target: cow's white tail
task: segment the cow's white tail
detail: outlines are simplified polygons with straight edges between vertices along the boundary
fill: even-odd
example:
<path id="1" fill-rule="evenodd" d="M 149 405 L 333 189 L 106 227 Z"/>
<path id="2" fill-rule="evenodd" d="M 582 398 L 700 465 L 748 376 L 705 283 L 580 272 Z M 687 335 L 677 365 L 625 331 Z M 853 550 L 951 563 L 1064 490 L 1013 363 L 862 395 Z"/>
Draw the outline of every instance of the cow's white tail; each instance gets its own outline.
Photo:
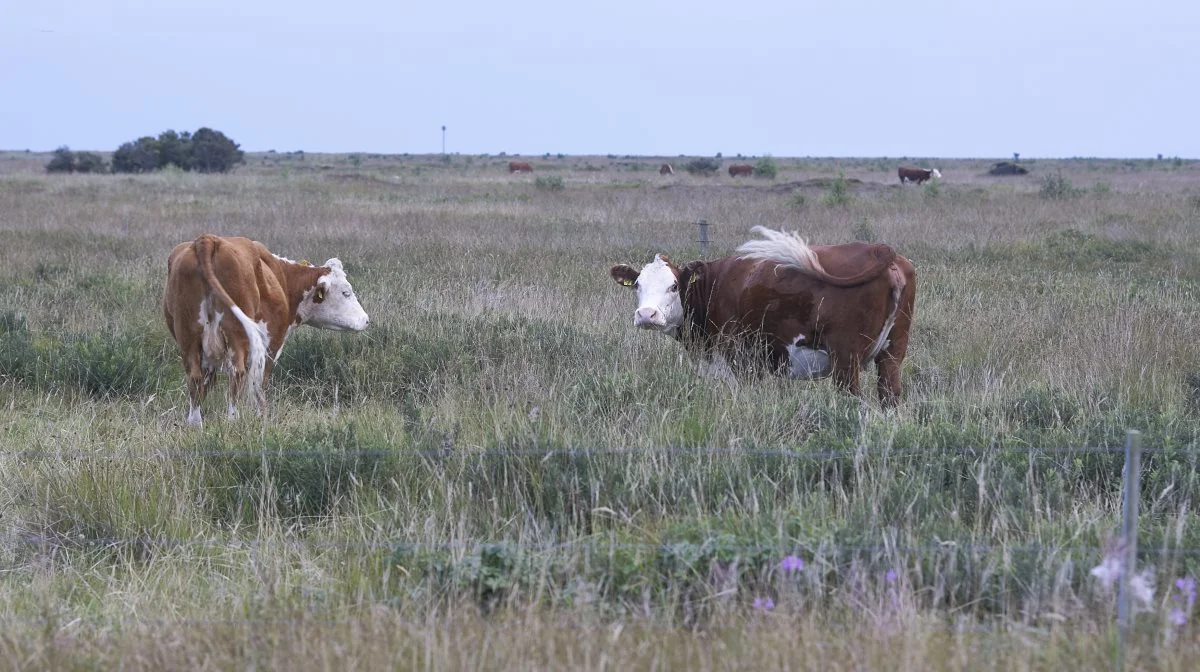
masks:
<path id="1" fill-rule="evenodd" d="M 891 309 L 879 336 L 873 343 L 867 355 L 863 361 L 865 362 L 873 360 L 885 349 L 890 345 L 889 335 L 896 321 L 903 291 L 907 283 L 902 271 L 896 264 L 890 264 L 889 269 L 889 279 L 891 286 L 890 298 Z"/>
<path id="2" fill-rule="evenodd" d="M 232 305 L 231 310 L 245 331 L 247 336 L 249 347 L 247 367 L 247 391 L 258 406 L 260 411 L 265 398 L 263 385 L 267 348 L 267 329 L 264 323 L 257 324 L 236 305 Z"/>
<path id="3" fill-rule="evenodd" d="M 825 274 L 816 254 L 798 234 L 774 230 L 761 226 L 755 226 L 750 231 L 763 236 L 764 240 L 750 240 L 739 246 L 736 251 L 744 258 L 771 261 L 784 265 Z"/>

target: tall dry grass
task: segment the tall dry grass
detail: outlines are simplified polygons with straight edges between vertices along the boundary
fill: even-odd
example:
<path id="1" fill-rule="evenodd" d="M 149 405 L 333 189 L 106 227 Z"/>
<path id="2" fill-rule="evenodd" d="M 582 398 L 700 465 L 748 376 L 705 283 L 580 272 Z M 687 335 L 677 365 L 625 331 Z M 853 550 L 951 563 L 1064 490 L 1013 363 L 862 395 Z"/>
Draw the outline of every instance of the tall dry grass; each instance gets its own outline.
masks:
<path id="1" fill-rule="evenodd" d="M 562 177 L 561 191 L 506 172 L 500 157 L 375 157 L 255 155 L 236 175 L 48 176 L 31 172 L 28 158 L 0 161 L 0 262 L 7 291 L 0 294 L 0 584 L 1 658 L 32 668 L 232 666 L 575 667 L 1051 669 L 1108 665 L 1112 600 L 1087 574 L 1117 517 L 1120 457 L 1029 449 L 1118 446 L 1129 427 L 1146 434 L 1143 547 L 1159 583 L 1155 603 L 1140 618 L 1133 666 L 1180 670 L 1195 653 L 1191 625 L 1170 625 L 1182 594 L 1172 582 L 1195 573 L 1196 438 L 1200 411 L 1200 261 L 1191 162 L 1039 161 L 1028 178 L 984 178 L 985 161 L 938 162 L 947 180 L 934 190 L 894 185 L 894 161 L 781 159 L 776 181 L 656 175 L 656 160 L 596 157 L 535 159 L 536 174 Z M 868 237 L 894 245 L 919 268 L 917 313 L 901 408 L 887 413 L 818 382 L 805 384 L 765 376 L 723 381 L 701 376 L 673 342 L 629 327 L 632 298 L 607 277 L 611 263 L 699 256 L 694 221 L 711 221 L 712 256 L 730 252 L 756 223 L 795 230 L 821 244 Z M 181 368 L 159 313 L 167 251 L 204 231 L 252 236 L 290 258 L 341 257 L 373 321 L 366 335 L 296 332 L 277 369 L 269 418 L 221 421 L 223 384 L 213 392 L 203 433 L 186 429 Z M 827 184 L 841 173 L 849 185 L 845 205 L 824 205 Z M 1038 178 L 1057 170 L 1076 190 L 1047 196 Z M 804 570 L 783 570 L 784 557 L 803 558 Z"/>

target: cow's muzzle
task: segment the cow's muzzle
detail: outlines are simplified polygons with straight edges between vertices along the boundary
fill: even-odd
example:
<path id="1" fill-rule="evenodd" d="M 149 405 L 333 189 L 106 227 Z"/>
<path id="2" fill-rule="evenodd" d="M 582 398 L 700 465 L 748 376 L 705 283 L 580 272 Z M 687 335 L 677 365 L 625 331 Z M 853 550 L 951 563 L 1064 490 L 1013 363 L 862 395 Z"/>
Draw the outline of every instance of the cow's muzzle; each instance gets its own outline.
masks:
<path id="1" fill-rule="evenodd" d="M 651 329 L 666 327 L 666 322 L 663 313 L 658 309 L 650 307 L 639 307 L 635 313 L 634 322 L 635 327 Z"/>

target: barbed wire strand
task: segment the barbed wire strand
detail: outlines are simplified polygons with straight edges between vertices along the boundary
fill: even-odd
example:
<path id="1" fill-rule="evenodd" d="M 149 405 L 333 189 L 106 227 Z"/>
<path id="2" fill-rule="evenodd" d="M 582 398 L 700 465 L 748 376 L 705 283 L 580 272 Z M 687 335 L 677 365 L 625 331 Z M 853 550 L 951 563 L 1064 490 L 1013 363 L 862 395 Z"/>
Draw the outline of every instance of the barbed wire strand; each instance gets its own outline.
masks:
<path id="1" fill-rule="evenodd" d="M 192 450 L 184 449 L 154 450 L 143 452 L 117 452 L 83 449 L 29 449 L 13 451 L 0 451 L 0 457 L 22 460 L 55 458 L 138 459 L 280 457 L 303 458 L 395 458 L 414 457 L 438 460 L 453 458 L 531 457 L 568 457 L 668 455 L 690 457 L 775 457 L 793 460 L 828 461 L 908 457 L 930 458 L 961 455 L 984 456 L 1015 455 L 1044 456 L 1122 454 L 1125 449 L 1120 446 L 1041 447 L 1033 446 L 918 449 L 910 448 L 868 451 L 850 450 L 803 451 L 774 449 L 659 446 L 642 448 L 632 447 L 565 448 L 531 446 L 520 448 L 463 448 L 449 447 L 439 450 L 346 449 L 342 450 L 270 448 L 224 450 L 202 449 Z M 1200 458 L 1200 447 L 1173 449 L 1143 448 L 1141 453 Z"/>

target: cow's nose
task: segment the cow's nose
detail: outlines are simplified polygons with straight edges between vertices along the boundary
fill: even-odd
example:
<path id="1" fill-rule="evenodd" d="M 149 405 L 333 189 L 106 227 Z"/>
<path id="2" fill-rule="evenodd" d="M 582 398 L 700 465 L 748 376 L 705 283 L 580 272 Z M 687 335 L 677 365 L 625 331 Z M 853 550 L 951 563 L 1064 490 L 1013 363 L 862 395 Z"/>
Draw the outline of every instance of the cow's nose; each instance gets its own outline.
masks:
<path id="1" fill-rule="evenodd" d="M 635 313 L 634 326 L 643 326 L 661 323 L 661 316 L 660 311 L 652 307 L 639 307 Z"/>

